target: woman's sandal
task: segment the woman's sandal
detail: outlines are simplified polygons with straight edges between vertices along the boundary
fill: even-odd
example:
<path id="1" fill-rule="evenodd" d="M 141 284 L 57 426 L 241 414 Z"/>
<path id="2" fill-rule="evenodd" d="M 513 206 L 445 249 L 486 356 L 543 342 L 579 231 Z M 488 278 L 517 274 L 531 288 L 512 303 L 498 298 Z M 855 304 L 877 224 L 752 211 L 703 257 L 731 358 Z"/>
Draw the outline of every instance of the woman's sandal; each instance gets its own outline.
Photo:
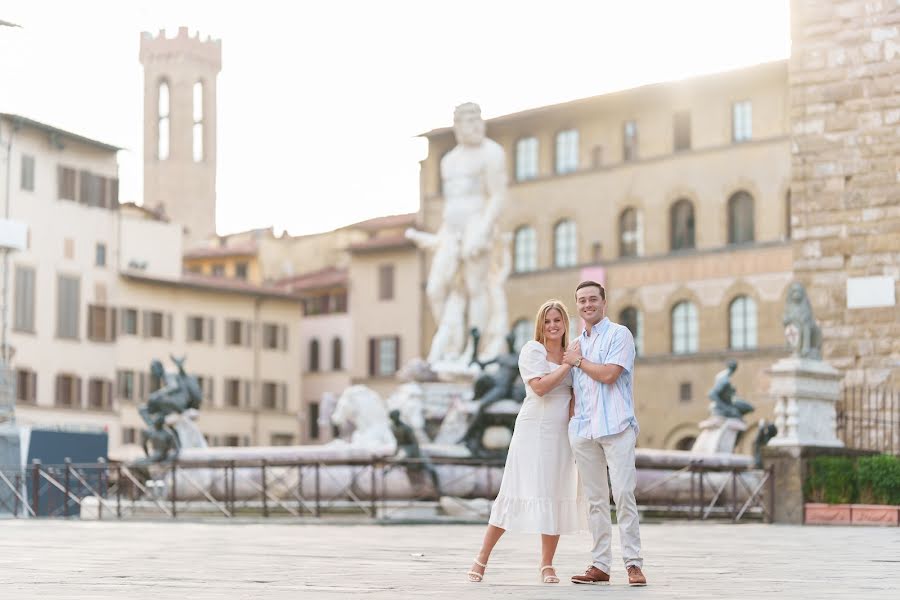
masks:
<path id="1" fill-rule="evenodd" d="M 483 573 L 479 573 L 471 570 L 467 572 L 468 580 L 471 582 L 481 582 L 483 579 Z M 476 556 L 474 563 L 478 566 L 486 570 L 486 564 L 479 561 Z"/>
<path id="2" fill-rule="evenodd" d="M 543 577 L 543 583 L 548 584 L 555 584 L 560 582 L 559 576 L 553 575 L 549 575 L 543 576 L 544 571 L 548 569 L 556 569 L 551 565 L 548 565 L 541 567 L 540 572 Z"/>

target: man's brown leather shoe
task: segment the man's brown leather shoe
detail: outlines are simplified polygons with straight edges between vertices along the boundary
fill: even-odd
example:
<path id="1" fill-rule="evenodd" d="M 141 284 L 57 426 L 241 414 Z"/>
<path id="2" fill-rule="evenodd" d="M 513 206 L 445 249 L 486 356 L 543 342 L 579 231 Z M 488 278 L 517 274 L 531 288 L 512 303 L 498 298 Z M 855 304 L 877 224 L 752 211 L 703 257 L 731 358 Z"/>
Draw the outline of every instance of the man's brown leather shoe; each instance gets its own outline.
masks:
<path id="1" fill-rule="evenodd" d="M 640 567 L 636 565 L 632 565 L 627 567 L 628 578 L 630 586 L 643 586 L 647 585 L 647 580 Z"/>
<path id="2" fill-rule="evenodd" d="M 609 574 L 592 565 L 585 571 L 584 575 L 576 575 L 571 577 L 571 582 L 577 584 L 587 584 L 604 585 L 609 584 L 610 579 Z"/>

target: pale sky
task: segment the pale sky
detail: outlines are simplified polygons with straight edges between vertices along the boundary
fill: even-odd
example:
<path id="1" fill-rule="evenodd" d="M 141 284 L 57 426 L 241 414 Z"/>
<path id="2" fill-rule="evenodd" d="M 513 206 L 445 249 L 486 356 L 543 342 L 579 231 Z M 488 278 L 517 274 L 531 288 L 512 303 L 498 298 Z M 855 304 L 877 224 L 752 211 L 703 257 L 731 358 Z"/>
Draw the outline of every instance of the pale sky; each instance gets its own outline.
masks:
<path id="1" fill-rule="evenodd" d="M 480 103 L 485 118 L 658 81 L 670 80 L 786 58 L 790 52 L 789 0 L 450 0 L 358 0 L 233 2 L 189 0 L 4 0 L 0 5 L 0 19 L 23 25 L 23 29 L 0 28 L 0 112 L 13 112 L 125 148 L 119 155 L 121 200 L 141 202 L 143 74 L 138 58 L 140 32 L 167 28 L 172 36 L 180 24 L 223 41 L 223 66 L 218 81 L 218 133 L 217 226 L 219 234 L 272 225 L 293 235 L 324 231 L 367 218 L 418 210 L 418 161 L 424 157 L 425 144 L 416 134 L 451 124 L 453 107 L 466 100 Z"/>

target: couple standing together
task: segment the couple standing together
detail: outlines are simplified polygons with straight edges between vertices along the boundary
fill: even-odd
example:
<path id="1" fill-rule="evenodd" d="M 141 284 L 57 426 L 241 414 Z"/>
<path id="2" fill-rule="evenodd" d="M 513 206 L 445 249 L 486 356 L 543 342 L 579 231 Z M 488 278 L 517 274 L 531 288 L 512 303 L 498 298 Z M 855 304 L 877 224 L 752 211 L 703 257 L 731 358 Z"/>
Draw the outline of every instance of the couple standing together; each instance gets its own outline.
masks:
<path id="1" fill-rule="evenodd" d="M 629 585 L 647 585 L 642 570 L 638 513 L 634 494 L 636 481 L 635 446 L 638 425 L 635 417 L 632 388 L 635 347 L 630 330 L 607 319 L 605 291 L 601 284 L 587 280 L 579 284 L 575 293 L 576 308 L 586 327 L 574 341 L 569 339 L 569 316 L 563 303 L 554 299 L 544 303 L 536 315 L 534 339 L 523 346 L 518 364 L 527 392 L 516 422 L 499 493 L 494 503 L 481 548 L 468 575 L 470 582 L 482 582 L 491 552 L 505 531 L 541 534 L 540 577 L 545 584 L 560 582 L 552 563 L 561 534 L 582 531 L 586 517 L 593 540 L 592 563 L 584 573 L 570 578 L 576 584 L 608 584 L 610 579 L 612 530 L 609 499 L 611 481 Z"/>

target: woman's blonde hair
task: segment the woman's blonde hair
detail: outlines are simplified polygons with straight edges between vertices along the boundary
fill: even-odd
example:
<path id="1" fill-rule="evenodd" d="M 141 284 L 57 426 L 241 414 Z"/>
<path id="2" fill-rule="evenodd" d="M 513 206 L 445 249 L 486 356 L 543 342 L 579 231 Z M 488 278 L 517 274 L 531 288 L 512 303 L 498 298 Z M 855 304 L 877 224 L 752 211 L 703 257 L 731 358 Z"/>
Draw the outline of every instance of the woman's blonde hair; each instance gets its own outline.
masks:
<path id="1" fill-rule="evenodd" d="M 547 300 L 541 307 L 536 314 L 534 339 L 544 345 L 545 338 L 544 333 L 544 322 L 549 311 L 555 309 L 559 311 L 563 321 L 564 331 L 562 342 L 562 348 L 564 349 L 568 347 L 569 329 L 570 324 L 568 312 L 563 302 L 555 299 Z"/>

